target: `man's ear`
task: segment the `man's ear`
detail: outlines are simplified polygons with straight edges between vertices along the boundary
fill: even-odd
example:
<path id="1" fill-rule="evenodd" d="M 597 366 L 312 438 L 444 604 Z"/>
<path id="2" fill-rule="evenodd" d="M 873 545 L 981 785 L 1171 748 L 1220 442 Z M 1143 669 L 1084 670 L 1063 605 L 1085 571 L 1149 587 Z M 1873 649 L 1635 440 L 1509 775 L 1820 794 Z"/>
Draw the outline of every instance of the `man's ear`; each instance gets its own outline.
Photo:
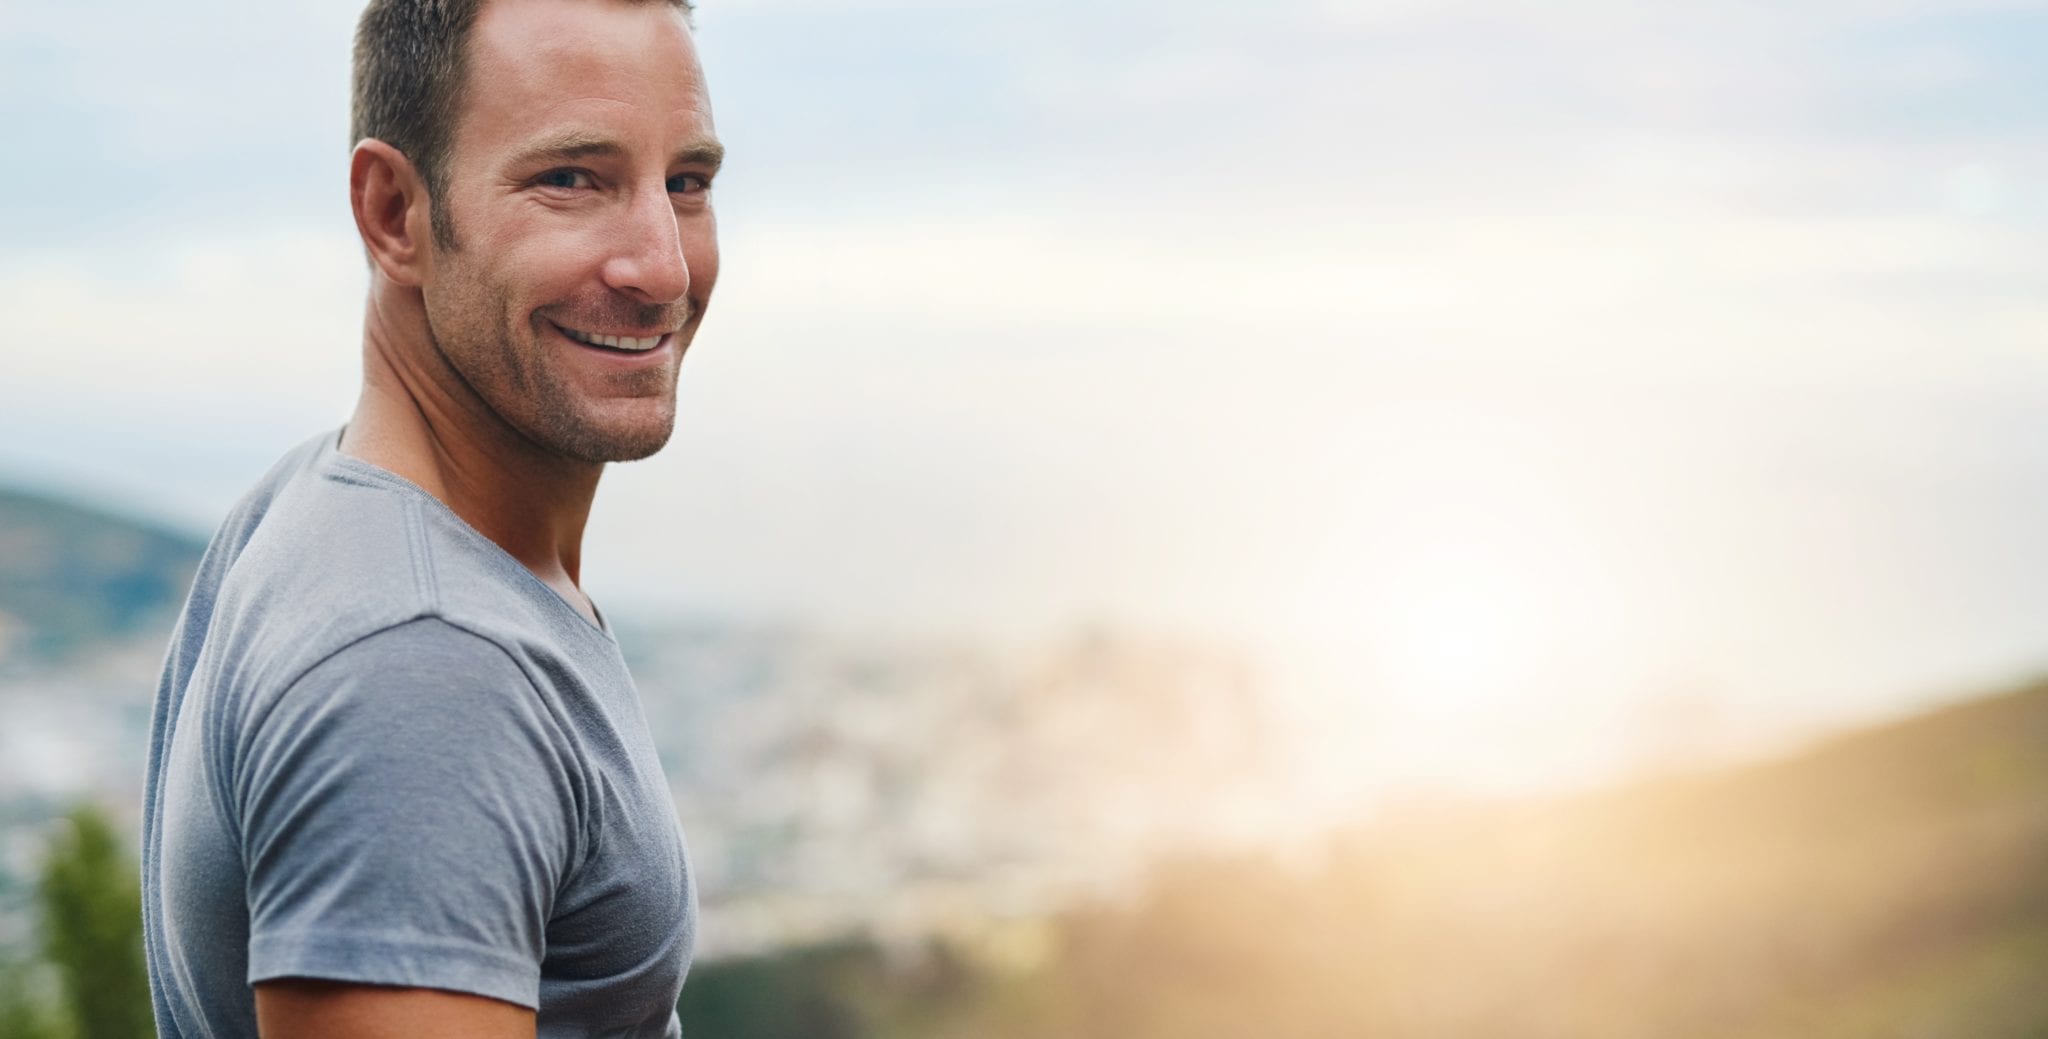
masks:
<path id="1" fill-rule="evenodd" d="M 392 282 L 417 288 L 422 282 L 429 254 L 426 236 L 431 234 L 430 203 L 425 184 L 408 157 L 387 142 L 368 137 L 356 145 L 350 161 L 350 197 L 354 218 L 371 262 Z"/>

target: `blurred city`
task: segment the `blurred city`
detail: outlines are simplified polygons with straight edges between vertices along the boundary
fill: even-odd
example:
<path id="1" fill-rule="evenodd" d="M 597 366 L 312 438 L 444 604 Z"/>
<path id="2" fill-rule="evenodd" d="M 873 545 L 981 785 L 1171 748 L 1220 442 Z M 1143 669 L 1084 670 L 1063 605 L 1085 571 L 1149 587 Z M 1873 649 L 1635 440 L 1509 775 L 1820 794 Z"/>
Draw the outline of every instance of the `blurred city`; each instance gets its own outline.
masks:
<path id="1" fill-rule="evenodd" d="M 682 816 L 703 909 L 681 1016 L 694 1039 L 1373 1037 L 2040 1037 L 2048 1018 L 2048 115 L 2048 6 L 2004 0 L 1638 6 L 1353 0 L 892 3 L 702 0 L 695 19 L 728 162 L 715 190 L 724 258 L 714 305 L 683 369 L 678 433 L 663 454 L 607 472 L 586 539 L 584 581 L 626 650 Z M 365 271 L 344 198 L 350 1 L 261 6 L 0 4 L 0 102 L 27 186 L 0 201 L 0 803 L 0 1039 L 99 1039 L 139 1034 L 132 881 L 147 728 L 170 625 L 214 525 L 279 454 L 346 419 L 355 394 Z"/>

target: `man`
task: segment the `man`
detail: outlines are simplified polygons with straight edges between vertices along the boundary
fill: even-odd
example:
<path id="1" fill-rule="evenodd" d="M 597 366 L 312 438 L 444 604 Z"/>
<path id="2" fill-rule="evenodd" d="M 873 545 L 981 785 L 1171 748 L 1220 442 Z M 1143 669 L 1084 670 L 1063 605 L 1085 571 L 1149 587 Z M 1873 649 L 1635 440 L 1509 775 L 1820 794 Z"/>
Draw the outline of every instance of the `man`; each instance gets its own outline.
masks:
<path id="1" fill-rule="evenodd" d="M 144 827 L 145 944 L 162 1036 L 678 1036 L 674 1007 L 694 942 L 695 893 L 672 804 L 633 688 L 608 625 L 578 584 L 582 530 L 605 462 L 647 457 L 671 435 L 679 363 L 701 320 L 718 271 L 709 189 L 721 155 L 682 0 L 370 0 L 356 40 L 351 205 L 370 264 L 361 400 L 347 425 L 289 453 L 234 511 L 210 546 L 176 634 L 156 703 Z"/>

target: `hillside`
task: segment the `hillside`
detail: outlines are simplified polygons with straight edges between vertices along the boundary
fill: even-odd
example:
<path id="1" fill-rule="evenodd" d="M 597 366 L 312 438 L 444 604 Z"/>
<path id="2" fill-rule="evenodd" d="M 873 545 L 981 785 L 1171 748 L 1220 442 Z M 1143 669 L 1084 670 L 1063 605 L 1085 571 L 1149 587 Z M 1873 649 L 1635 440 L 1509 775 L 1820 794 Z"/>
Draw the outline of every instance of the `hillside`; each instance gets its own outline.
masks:
<path id="1" fill-rule="evenodd" d="M 1835 739 L 1785 761 L 1569 799 L 1425 809 L 1335 837 L 1312 862 L 1192 861 L 1162 871 L 1137 904 L 1081 910 L 1035 926 L 1014 922 L 951 942 L 921 959 L 849 948 L 700 968 L 684 992 L 685 1027 L 739 1039 L 823 1033 L 847 1036 L 1222 1039 L 1226 1037 L 1727 1037 L 1751 1039 L 1911 1036 L 2040 1037 L 2048 1026 L 2048 685 L 2003 695 Z"/>
<path id="2" fill-rule="evenodd" d="M 19 659 L 61 660 L 103 641 L 135 634 L 166 622 L 183 597 L 204 546 L 201 540 L 100 510 L 35 493 L 0 487 L 0 661 Z"/>

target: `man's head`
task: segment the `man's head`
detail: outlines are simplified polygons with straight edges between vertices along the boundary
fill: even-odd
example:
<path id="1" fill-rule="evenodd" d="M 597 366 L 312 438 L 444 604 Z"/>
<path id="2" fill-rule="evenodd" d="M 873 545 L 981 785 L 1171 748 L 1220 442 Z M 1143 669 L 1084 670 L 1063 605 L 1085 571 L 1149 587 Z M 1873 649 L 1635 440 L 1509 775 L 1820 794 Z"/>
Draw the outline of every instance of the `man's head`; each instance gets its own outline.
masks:
<path id="1" fill-rule="evenodd" d="M 359 19 L 353 53 L 351 144 L 370 138 L 381 139 L 408 156 L 433 194 L 438 196 L 446 186 L 444 165 L 462 99 L 468 60 L 467 43 L 484 0 L 371 0 Z M 443 207 L 432 210 L 434 229 L 439 245 L 453 247 L 453 230 Z M 686 15 L 695 8 L 691 0 L 665 0 Z"/>
<path id="2" fill-rule="evenodd" d="M 707 193 L 721 155 L 682 0 L 372 0 L 359 25 L 355 57 L 353 199 L 372 265 L 395 289 L 418 293 L 430 369 L 449 379 L 451 390 L 548 452 L 591 463 L 643 457 L 659 449 L 673 428 L 678 363 L 703 314 L 717 271 L 716 231 Z"/>

